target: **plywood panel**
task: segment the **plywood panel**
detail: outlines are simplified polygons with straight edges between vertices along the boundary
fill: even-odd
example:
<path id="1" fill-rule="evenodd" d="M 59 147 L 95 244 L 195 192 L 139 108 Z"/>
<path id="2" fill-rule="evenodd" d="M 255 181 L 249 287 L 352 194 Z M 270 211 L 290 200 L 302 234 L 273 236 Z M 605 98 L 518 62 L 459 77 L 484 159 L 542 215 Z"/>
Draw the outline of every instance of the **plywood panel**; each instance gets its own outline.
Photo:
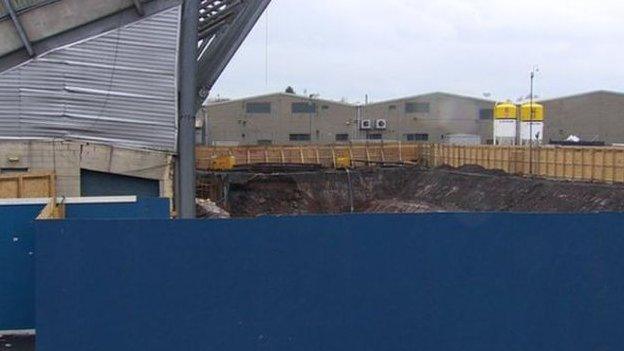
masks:
<path id="1" fill-rule="evenodd" d="M 56 188 L 54 173 L 24 173 L 22 174 L 0 176 L 0 198 L 37 198 L 52 197 L 56 196 L 55 190 Z"/>

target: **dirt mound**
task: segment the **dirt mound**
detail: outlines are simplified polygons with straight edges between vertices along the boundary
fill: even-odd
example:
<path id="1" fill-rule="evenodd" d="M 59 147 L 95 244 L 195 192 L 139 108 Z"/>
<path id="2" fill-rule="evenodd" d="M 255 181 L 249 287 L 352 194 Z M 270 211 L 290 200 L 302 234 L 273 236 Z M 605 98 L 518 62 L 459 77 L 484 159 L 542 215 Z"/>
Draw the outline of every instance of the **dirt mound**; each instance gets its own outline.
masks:
<path id="1" fill-rule="evenodd" d="M 291 174 L 251 174 L 245 178 L 228 184 L 226 207 L 233 217 L 250 217 L 261 215 L 349 213 L 353 204 L 354 212 L 379 213 L 409 213 L 446 211 L 493 212 L 585 212 L 624 211 L 624 186 L 618 185 L 579 183 L 526 178 L 509 175 L 501 171 L 486 170 L 477 166 L 467 166 L 460 168 L 442 167 L 430 170 L 417 168 L 377 168 L 352 171 L 321 171 Z"/>

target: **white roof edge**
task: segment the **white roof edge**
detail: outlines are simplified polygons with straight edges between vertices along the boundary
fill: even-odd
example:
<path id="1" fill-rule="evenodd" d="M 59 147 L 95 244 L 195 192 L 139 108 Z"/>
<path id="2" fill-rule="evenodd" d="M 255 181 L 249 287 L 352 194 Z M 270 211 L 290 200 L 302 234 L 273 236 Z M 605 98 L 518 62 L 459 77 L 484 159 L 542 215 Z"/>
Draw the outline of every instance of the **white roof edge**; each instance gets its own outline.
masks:
<path id="1" fill-rule="evenodd" d="M 0 336 L 31 336 L 36 335 L 36 333 L 35 329 L 25 329 L 23 330 L 0 330 Z"/>
<path id="2" fill-rule="evenodd" d="M 419 98 L 437 95 L 441 95 L 470 100 L 491 103 L 495 103 L 495 100 L 485 99 L 464 95 L 442 92 L 431 92 L 422 94 L 396 98 L 370 103 L 367 105 L 360 103 L 350 103 L 344 102 L 321 98 L 311 98 L 315 101 L 321 101 L 350 107 L 371 106 Z M 223 101 L 213 102 L 209 102 L 202 107 L 218 106 L 227 104 L 243 102 L 245 101 L 271 97 L 284 96 L 303 99 L 311 99 L 310 97 L 302 95 L 285 93 L 286 92 L 274 92 L 276 93 L 271 93 L 246 97 Z"/>
<path id="3" fill-rule="evenodd" d="M 539 100 L 540 103 L 553 102 L 553 101 L 570 99 L 582 97 L 590 95 L 601 94 L 607 94 L 611 95 L 624 96 L 624 93 L 622 92 L 613 91 L 609 90 L 592 90 L 594 91 L 589 91 L 565 96 Z"/>
<path id="4" fill-rule="evenodd" d="M 256 95 L 242 98 L 238 98 L 230 100 L 214 102 L 210 102 L 206 103 L 203 107 L 217 106 L 222 105 L 233 103 L 241 102 L 263 98 L 283 96 L 294 98 L 304 99 L 308 100 L 319 101 L 346 106 L 352 107 L 356 107 L 359 105 L 328 99 L 315 97 L 311 98 L 308 96 L 303 95 L 293 94 L 282 92 L 277 92 L 273 93 L 269 93 L 260 95 Z"/>
<path id="5" fill-rule="evenodd" d="M 493 104 L 497 101 L 489 99 L 479 98 L 471 96 L 452 93 L 438 91 L 434 92 L 426 93 L 396 98 L 390 99 L 377 102 L 369 103 L 368 106 L 372 106 L 379 105 L 408 100 L 439 95 L 447 96 L 462 99 L 477 101 L 487 103 L 491 103 Z"/>

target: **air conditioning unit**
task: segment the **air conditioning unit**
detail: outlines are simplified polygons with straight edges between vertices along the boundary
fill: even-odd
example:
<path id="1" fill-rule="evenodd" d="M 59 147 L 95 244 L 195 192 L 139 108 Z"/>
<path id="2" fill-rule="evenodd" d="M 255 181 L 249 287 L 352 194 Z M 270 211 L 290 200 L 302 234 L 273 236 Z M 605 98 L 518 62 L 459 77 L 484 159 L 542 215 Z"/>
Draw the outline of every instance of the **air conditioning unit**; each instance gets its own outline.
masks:
<path id="1" fill-rule="evenodd" d="M 382 130 L 386 130 L 387 128 L 387 120 L 383 119 L 379 119 L 375 121 L 375 129 Z"/>
<path id="2" fill-rule="evenodd" d="M 367 119 L 368 120 L 362 120 L 360 123 L 360 129 L 363 130 L 368 130 L 372 129 L 372 121 Z"/>

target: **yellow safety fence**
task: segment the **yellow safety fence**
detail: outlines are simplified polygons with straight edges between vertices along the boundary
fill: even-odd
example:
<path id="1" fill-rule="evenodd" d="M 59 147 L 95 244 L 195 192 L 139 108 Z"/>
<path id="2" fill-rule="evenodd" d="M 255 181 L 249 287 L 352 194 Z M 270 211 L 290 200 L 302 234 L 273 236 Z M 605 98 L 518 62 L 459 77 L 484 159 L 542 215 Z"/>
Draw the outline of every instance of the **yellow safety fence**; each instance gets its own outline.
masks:
<path id="1" fill-rule="evenodd" d="M 197 151 L 197 169 L 208 170 L 213 159 L 222 156 L 232 156 L 236 165 L 246 165 L 262 163 L 291 164 L 320 164 L 326 167 L 340 168 L 340 158 L 348 157 L 354 167 L 382 163 L 399 163 L 420 164 L 434 167 L 446 165 L 456 167 L 467 165 L 478 165 L 488 169 L 498 169 L 512 174 L 536 176 L 555 179 L 602 182 L 611 183 L 624 181 L 624 148 L 598 147 L 573 147 L 551 146 L 532 147 L 524 146 L 460 146 L 436 144 L 406 143 L 385 143 L 366 145 L 357 144 L 351 145 L 273 146 L 269 147 L 252 146 L 246 147 L 199 147 Z"/>

